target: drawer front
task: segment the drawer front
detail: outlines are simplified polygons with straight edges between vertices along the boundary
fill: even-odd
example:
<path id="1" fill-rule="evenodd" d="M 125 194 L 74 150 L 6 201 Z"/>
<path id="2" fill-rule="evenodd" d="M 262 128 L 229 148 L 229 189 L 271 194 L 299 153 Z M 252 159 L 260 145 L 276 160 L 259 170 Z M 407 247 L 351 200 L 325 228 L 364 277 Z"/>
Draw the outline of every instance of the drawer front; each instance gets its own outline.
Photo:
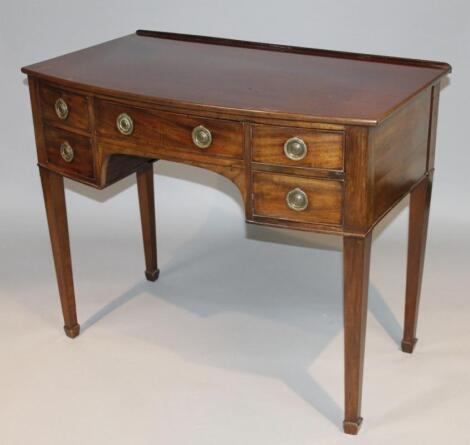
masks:
<path id="1" fill-rule="evenodd" d="M 210 119 L 168 112 L 153 112 L 105 101 L 97 101 L 96 116 L 97 132 L 99 136 L 141 147 L 191 152 L 242 159 L 243 155 L 243 126 L 239 122 L 220 119 Z M 193 131 L 197 127 L 203 132 L 209 130 L 211 141 L 207 147 L 198 147 L 193 140 Z M 132 130 L 127 134 L 123 134 L 118 128 L 118 117 L 123 115 L 131 120 Z M 200 139 L 203 143 L 208 140 Z"/>
<path id="2" fill-rule="evenodd" d="M 41 108 L 44 120 L 53 124 L 60 124 L 75 129 L 87 131 L 89 130 L 88 100 L 86 96 L 59 90 L 48 86 L 43 86 L 40 90 L 40 94 Z"/>
<path id="3" fill-rule="evenodd" d="M 58 168 L 66 174 L 82 176 L 90 179 L 94 177 L 94 172 L 93 155 L 90 141 L 87 137 L 81 136 L 62 130 L 55 129 L 47 126 L 44 131 L 47 157 L 47 162 Z"/>
<path id="4" fill-rule="evenodd" d="M 281 127 L 262 125 L 254 125 L 252 135 L 252 157 L 254 161 L 270 164 L 283 165 L 291 167 L 297 167 L 339 170 L 343 170 L 343 156 L 344 134 L 340 132 L 324 131 L 290 127 Z"/>
<path id="5" fill-rule="evenodd" d="M 303 178 L 288 175 L 260 172 L 255 172 L 253 176 L 254 208 L 255 215 L 308 223 L 315 223 L 337 225 L 342 224 L 342 210 L 343 190 L 342 183 L 338 181 Z M 291 204 L 304 209 L 293 210 L 288 203 L 288 199 Z"/>

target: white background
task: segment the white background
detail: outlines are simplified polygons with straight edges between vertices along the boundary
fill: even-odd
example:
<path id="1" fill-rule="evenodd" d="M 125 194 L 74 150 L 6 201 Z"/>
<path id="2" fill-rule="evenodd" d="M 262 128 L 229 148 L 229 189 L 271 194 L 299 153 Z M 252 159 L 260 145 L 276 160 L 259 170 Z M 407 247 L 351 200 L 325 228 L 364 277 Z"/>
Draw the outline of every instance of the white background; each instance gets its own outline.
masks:
<path id="1" fill-rule="evenodd" d="M 470 100 L 470 10 L 468 1 L 231 1 L 2 1 L 0 12 L 0 444 L 185 444 L 343 444 L 353 440 L 366 444 L 468 443 L 468 407 L 470 402 L 469 255 L 470 245 L 468 107 Z M 379 229 L 373 245 L 363 410 L 365 421 L 358 440 L 342 435 L 343 385 L 340 240 L 332 237 L 245 226 L 239 191 L 223 177 L 195 168 L 163 162 L 155 167 L 159 252 L 161 276 L 156 284 L 145 282 L 135 182 L 131 177 L 101 192 L 67 182 L 67 195 L 79 317 L 83 332 L 74 342 L 64 336 L 36 162 L 28 90 L 19 67 L 130 33 L 140 28 L 446 61 L 455 69 L 441 91 L 434 190 L 417 349 L 412 356 L 399 352 L 403 306 L 407 215 L 406 202 Z"/>

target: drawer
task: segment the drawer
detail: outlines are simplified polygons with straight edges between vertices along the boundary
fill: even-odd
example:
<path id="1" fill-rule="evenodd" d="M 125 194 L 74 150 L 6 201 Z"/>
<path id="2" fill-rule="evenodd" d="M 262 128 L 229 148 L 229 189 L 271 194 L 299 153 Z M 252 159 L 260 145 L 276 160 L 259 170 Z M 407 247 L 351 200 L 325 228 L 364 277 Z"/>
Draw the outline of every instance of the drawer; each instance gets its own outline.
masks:
<path id="1" fill-rule="evenodd" d="M 342 211 L 343 189 L 341 181 L 315 179 L 263 172 L 255 172 L 253 176 L 254 208 L 255 215 L 308 223 L 315 223 L 337 225 L 342 224 Z"/>
<path id="2" fill-rule="evenodd" d="M 265 125 L 254 125 L 252 132 L 252 160 L 257 162 L 295 167 L 314 168 L 336 170 L 343 170 L 343 156 L 344 136 L 343 132 L 324 131 L 290 127 L 281 127 Z"/>
<path id="3" fill-rule="evenodd" d="M 66 131 L 49 127 L 45 127 L 44 133 L 46 146 L 47 162 L 58 168 L 66 174 L 82 176 L 88 178 L 94 178 L 94 171 L 93 154 L 90 139 L 86 137 L 77 135 Z"/>
<path id="4" fill-rule="evenodd" d="M 220 119 L 211 119 L 169 112 L 151 111 L 130 107 L 107 101 L 97 101 L 96 110 L 96 118 L 97 132 L 99 136 L 141 147 L 191 152 L 242 159 L 243 155 L 243 142 L 244 138 L 243 125 L 239 122 Z M 119 128 L 119 119 L 124 119 L 123 123 L 124 127 Z M 192 137 L 198 137 L 196 142 Z M 201 146 L 195 144 L 198 140 Z"/>
<path id="5" fill-rule="evenodd" d="M 79 94 L 72 93 L 51 87 L 47 86 L 40 87 L 40 96 L 41 108 L 44 120 L 53 124 L 59 124 L 76 129 L 85 131 L 89 130 L 89 122 L 88 101 L 87 97 Z"/>

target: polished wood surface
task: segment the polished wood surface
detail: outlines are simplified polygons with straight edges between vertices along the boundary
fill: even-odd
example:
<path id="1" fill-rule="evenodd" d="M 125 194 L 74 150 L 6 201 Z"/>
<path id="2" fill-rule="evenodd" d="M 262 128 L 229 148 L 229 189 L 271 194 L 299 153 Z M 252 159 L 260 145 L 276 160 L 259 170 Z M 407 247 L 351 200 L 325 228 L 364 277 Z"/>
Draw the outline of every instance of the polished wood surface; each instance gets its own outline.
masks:
<path id="1" fill-rule="evenodd" d="M 89 131 L 90 127 L 88 108 L 88 98 L 84 95 L 71 93 L 60 89 L 46 86 L 40 89 L 40 94 L 41 108 L 44 120 L 57 126 L 63 127 L 67 129 Z M 61 98 L 68 104 L 68 115 L 65 121 L 58 117 L 55 111 L 55 102 Z"/>
<path id="2" fill-rule="evenodd" d="M 247 222 L 268 226 L 341 235 L 344 240 L 345 407 L 344 432 L 356 435 L 362 422 L 361 411 L 362 383 L 371 241 L 374 228 L 404 197 L 411 193 L 404 337 L 401 349 L 411 353 L 416 342 L 416 331 L 435 155 L 436 131 L 441 78 L 451 70 L 447 63 L 341 52 L 146 31 L 141 32 L 24 68 L 28 76 L 37 150 L 66 334 L 70 337 L 78 336 L 63 176 L 102 189 L 128 175 L 136 173 L 147 278 L 151 282 L 158 278 L 153 172 L 153 161 L 164 160 L 184 163 L 213 171 L 231 180 L 240 192 Z M 287 156 L 283 145 L 292 137 L 302 138 L 308 148 L 304 158 L 293 160 Z M 211 132 L 212 142 L 204 149 L 193 143 L 193 129 L 202 125 Z M 304 209 L 292 209 L 286 195 L 299 188 L 309 200 Z M 116 120 L 124 113 L 132 119 L 133 131 L 121 134 Z M 66 141 L 74 149 L 74 158 L 68 162 L 60 155 L 60 146 Z M 54 107 L 58 98 L 66 102 L 70 114 L 61 120 Z"/>
<path id="3" fill-rule="evenodd" d="M 122 143 L 126 145 L 144 146 L 148 148 L 177 150 L 243 159 L 243 128 L 240 122 L 221 119 L 210 119 L 185 115 L 177 113 L 159 112 L 150 112 L 125 106 L 119 103 L 112 103 L 104 101 L 97 101 L 96 111 L 97 133 L 100 138 L 112 139 L 116 143 Z M 212 142 L 209 147 L 202 149 L 196 146 L 192 140 L 192 130 L 199 125 L 203 125 L 212 133 Z M 134 120 L 134 130 L 131 135 L 126 136 L 117 131 L 116 124 L 116 119 L 122 112 L 127 114 Z"/>
<path id="4" fill-rule="evenodd" d="M 251 47 L 234 42 L 229 46 L 215 39 L 179 39 L 170 34 L 144 35 L 133 34 L 24 68 L 25 73 L 97 93 L 111 95 L 118 94 L 129 99 L 139 99 L 166 104 L 176 104 L 229 109 L 235 111 L 254 111 L 258 114 L 271 115 L 278 114 L 309 117 L 330 122 L 373 124 L 381 121 L 420 90 L 430 85 L 450 70 L 445 63 L 415 63 L 401 59 L 400 63 L 389 63 L 383 59 L 348 57 L 336 57 L 312 50 L 302 52 L 276 49 L 273 45 Z"/>
<path id="5" fill-rule="evenodd" d="M 404 352 L 412 353 L 417 341 L 416 335 L 418 312 L 421 291 L 428 223 L 431 199 L 432 183 L 432 174 L 423 179 L 417 187 L 410 194 L 409 226 L 408 241 L 408 252 L 406 280 L 406 297 L 405 310 L 404 333 L 401 346 Z"/>
<path id="6" fill-rule="evenodd" d="M 258 125 L 254 125 L 252 139 L 253 161 L 273 165 L 280 165 L 290 167 L 300 167 L 343 171 L 344 132 L 323 131 L 300 128 L 276 126 Z M 287 157 L 284 151 L 284 145 L 287 140 L 294 137 L 297 137 L 303 140 L 307 146 L 307 152 L 304 158 L 299 160 L 293 160 Z"/>
<path id="7" fill-rule="evenodd" d="M 153 165 L 150 163 L 143 169 L 137 172 L 137 181 L 141 219 L 146 268 L 145 272 L 146 278 L 150 281 L 157 281 L 159 274 L 159 270 L 157 264 L 157 249 L 156 232 L 155 213 L 154 192 Z"/>
<path id="8" fill-rule="evenodd" d="M 343 277 L 344 295 L 343 300 L 344 322 L 345 382 L 345 418 L 343 424 L 344 431 L 349 434 L 357 434 L 362 423 L 361 410 L 364 356 L 368 293 L 370 262 L 371 240 L 372 236 L 370 232 L 365 238 L 344 237 L 343 244 Z"/>
<path id="9" fill-rule="evenodd" d="M 373 175 L 374 160 L 370 148 L 370 136 L 369 131 L 366 127 L 352 126 L 347 128 L 346 135 L 345 166 L 345 180 L 344 217 L 343 228 L 345 232 L 352 233 L 360 233 L 364 234 L 369 231 L 373 222 L 373 192 L 374 188 Z"/>
<path id="10" fill-rule="evenodd" d="M 105 173 L 100 179 L 99 187 L 102 188 L 113 183 L 134 172 L 137 172 L 140 168 L 144 167 L 148 164 L 148 160 L 138 156 L 117 155 L 106 157 L 105 155 L 102 159 L 104 164 L 101 168 Z"/>
<path id="11" fill-rule="evenodd" d="M 81 176 L 90 179 L 94 179 L 94 161 L 90 138 L 52 127 L 44 126 L 44 135 L 47 157 L 47 163 L 52 165 L 62 172 L 77 176 Z M 60 145 L 65 142 L 69 143 L 73 150 L 74 154 L 72 162 L 68 162 L 63 159 L 60 152 Z"/>
<path id="12" fill-rule="evenodd" d="M 336 181 L 310 179 L 264 172 L 254 172 L 253 178 L 254 215 L 264 216 L 302 222 L 314 222 L 322 224 L 340 225 L 342 220 L 342 197 L 343 193 L 342 182 Z M 286 196 L 289 191 L 299 187 L 307 196 L 309 201 L 307 209 L 303 211 L 292 210 L 286 204 Z"/>
<path id="13" fill-rule="evenodd" d="M 431 90 L 427 89 L 412 101 L 409 105 L 393 115 L 382 125 L 373 129 L 371 137 L 372 141 L 372 156 L 374 160 L 373 184 L 374 192 L 373 218 L 377 218 L 390 208 L 396 200 L 400 198 L 425 175 L 426 171 L 428 138 L 428 133 L 431 105 Z"/>
<path id="14" fill-rule="evenodd" d="M 40 168 L 40 172 L 52 249 L 64 321 L 64 329 L 67 336 L 73 338 L 79 335 L 80 328 L 77 319 L 72 267 L 65 197 L 63 177 L 47 170 Z"/>

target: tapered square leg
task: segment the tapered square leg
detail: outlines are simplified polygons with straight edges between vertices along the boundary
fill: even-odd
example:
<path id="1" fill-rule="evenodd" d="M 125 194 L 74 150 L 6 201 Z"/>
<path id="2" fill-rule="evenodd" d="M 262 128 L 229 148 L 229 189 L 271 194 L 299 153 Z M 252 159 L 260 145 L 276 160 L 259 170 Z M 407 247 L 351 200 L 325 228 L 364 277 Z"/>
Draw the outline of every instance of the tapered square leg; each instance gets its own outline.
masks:
<path id="1" fill-rule="evenodd" d="M 159 274 L 159 270 L 157 266 L 157 254 L 156 231 L 155 213 L 154 192 L 153 164 L 150 163 L 143 169 L 137 172 L 137 181 L 142 230 L 146 267 L 145 274 L 148 281 L 157 281 Z"/>
<path id="2" fill-rule="evenodd" d="M 80 329 L 77 319 L 71 258 L 69 240 L 65 195 L 63 177 L 40 167 L 40 173 L 47 216 L 49 230 L 60 298 L 64 321 L 64 330 L 67 336 L 73 338 L 79 335 Z"/>
<path id="3" fill-rule="evenodd" d="M 344 237 L 343 244 L 343 255 L 344 297 L 343 301 L 344 315 L 345 380 L 345 416 L 343 427 L 345 433 L 354 435 L 358 433 L 362 422 L 361 407 L 363 372 L 368 293 L 371 243 L 371 232 L 365 238 L 355 237 Z"/>
<path id="4" fill-rule="evenodd" d="M 421 289 L 427 234 L 428 223 L 432 188 L 432 174 L 424 179 L 411 193 L 410 197 L 408 249 L 406 289 L 405 316 L 404 327 L 404 334 L 402 342 L 402 350 L 408 353 L 412 353 L 417 342 L 416 333 L 418 313 Z"/>

